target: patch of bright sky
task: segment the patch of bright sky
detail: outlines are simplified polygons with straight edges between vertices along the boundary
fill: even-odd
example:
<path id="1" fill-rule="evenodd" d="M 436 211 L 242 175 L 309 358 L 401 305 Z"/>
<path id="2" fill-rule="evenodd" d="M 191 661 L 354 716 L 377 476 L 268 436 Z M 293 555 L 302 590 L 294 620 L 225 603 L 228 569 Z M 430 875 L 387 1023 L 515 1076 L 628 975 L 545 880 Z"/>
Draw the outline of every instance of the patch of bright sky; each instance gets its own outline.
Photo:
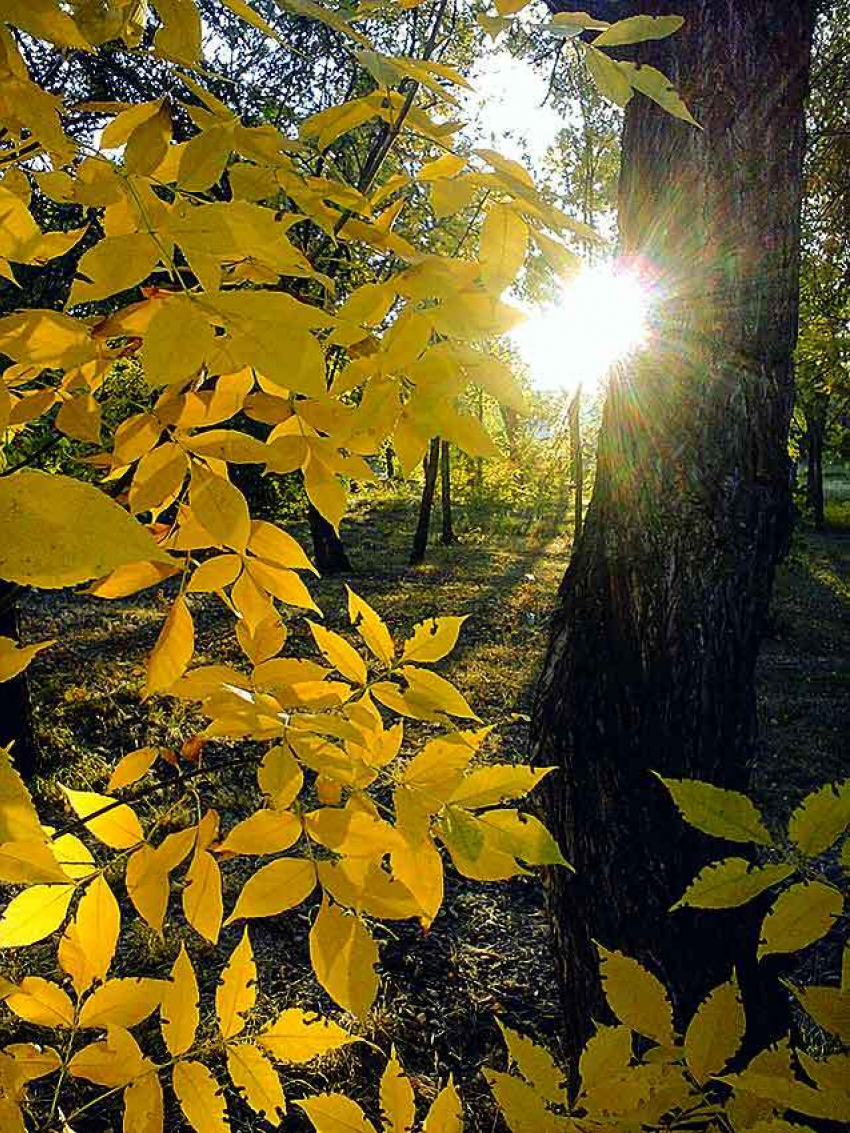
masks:
<path id="1" fill-rule="evenodd" d="M 498 47 L 481 57 L 469 78 L 474 90 L 468 94 L 465 109 L 469 117 L 467 132 L 476 147 L 484 146 L 495 149 L 507 157 L 529 165 L 532 173 L 541 166 L 548 150 L 554 142 L 562 121 L 561 115 L 546 101 L 548 82 L 543 72 L 535 69 L 526 61 L 512 56 L 506 49 Z"/>
<path id="2" fill-rule="evenodd" d="M 563 283 L 550 303 L 531 305 L 510 296 L 511 302 L 526 309 L 528 318 L 509 335 L 537 389 L 570 394 L 581 384 L 589 393 L 602 385 L 613 363 L 639 344 L 645 333 L 646 302 L 635 281 L 615 273 L 610 261 L 604 261 Z M 468 116 L 467 135 L 474 148 L 485 146 L 524 164 L 537 178 L 563 123 L 563 111 L 557 111 L 547 100 L 549 73 L 513 56 L 505 49 L 497 46 L 484 55 L 469 78 L 475 90 L 468 95 L 465 109 Z M 602 225 L 610 231 L 612 223 Z"/>

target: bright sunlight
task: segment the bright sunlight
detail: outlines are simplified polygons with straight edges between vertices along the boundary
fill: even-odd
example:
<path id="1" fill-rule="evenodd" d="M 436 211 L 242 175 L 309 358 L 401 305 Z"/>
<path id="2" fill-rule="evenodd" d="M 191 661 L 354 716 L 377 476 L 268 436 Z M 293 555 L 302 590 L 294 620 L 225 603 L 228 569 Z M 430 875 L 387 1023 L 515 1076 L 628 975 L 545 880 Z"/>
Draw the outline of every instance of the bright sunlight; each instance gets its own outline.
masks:
<path id="1" fill-rule="evenodd" d="M 626 356 L 643 342 L 646 336 L 649 296 L 637 277 L 606 263 L 586 269 L 563 287 L 557 301 L 533 309 L 526 320 L 512 332 L 512 336 L 528 369 L 535 388 L 551 390 L 576 388 L 580 382 L 585 388 L 601 386 L 613 364 Z"/>

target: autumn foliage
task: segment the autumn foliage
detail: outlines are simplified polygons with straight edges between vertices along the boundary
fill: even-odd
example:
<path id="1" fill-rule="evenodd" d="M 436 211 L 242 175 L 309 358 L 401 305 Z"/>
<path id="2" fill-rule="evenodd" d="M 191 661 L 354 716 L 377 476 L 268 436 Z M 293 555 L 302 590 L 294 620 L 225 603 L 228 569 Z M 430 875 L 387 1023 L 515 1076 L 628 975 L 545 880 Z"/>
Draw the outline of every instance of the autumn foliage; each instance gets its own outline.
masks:
<path id="1" fill-rule="evenodd" d="M 253 1113 L 275 1124 L 285 1112 L 288 1069 L 364 1039 L 378 987 L 375 921 L 414 920 L 426 927 L 441 913 L 445 865 L 476 881 L 500 881 L 539 866 L 567 868 L 554 838 L 522 802 L 549 770 L 489 762 L 479 754 L 489 729 L 437 667 L 456 646 L 464 619 L 447 615 L 418 622 L 397 642 L 376 610 L 349 588 L 346 635 L 328 629 L 310 591 L 311 560 L 291 533 L 252 516 L 230 466 L 254 465 L 269 475 L 299 474 L 312 505 L 338 528 L 351 482 L 375 478 L 369 462 L 389 439 L 405 473 L 417 467 L 434 435 L 477 457 L 493 452 L 492 440 L 459 400 L 471 384 L 520 412 L 524 398 L 509 368 L 486 349 L 521 316 L 503 297 L 533 244 L 558 270 L 571 260 L 568 235 L 593 236 L 548 203 L 525 168 L 488 150 L 462 152 L 450 112 L 464 77 L 444 63 L 377 52 L 353 19 L 308 0 L 286 6 L 331 28 L 369 78 L 369 92 L 304 119 L 296 139 L 269 124 L 247 125 L 204 86 L 201 19 L 192 0 L 74 2 L 3 0 L 0 4 L 0 272 L 16 285 L 16 267 L 79 255 L 63 310 L 22 308 L 0 319 L 0 425 L 12 441 L 37 425 L 78 444 L 86 479 L 12 463 L 0 479 L 0 578 L 25 588 L 77 587 L 106 602 L 170 581 L 171 604 L 147 663 L 144 696 L 181 698 L 206 720 L 180 753 L 150 747 L 128 752 L 105 783 L 62 783 L 63 821 L 46 826 L 13 765 L 14 751 L 0 752 L 0 880 L 16 888 L 0 917 L 0 943 L 17 975 L 0 980 L 3 1009 L 41 1036 L 0 1051 L 0 1130 L 84 1128 L 88 1113 L 122 1096 L 124 1133 L 160 1133 L 171 1093 L 197 1133 L 227 1130 L 224 1074 Z M 850 1121 L 846 1052 L 816 1061 L 787 1045 L 736 1066 L 745 1023 L 734 973 L 687 1022 L 679 1019 L 656 976 L 600 943 L 600 959 L 615 1025 L 600 1025 L 571 1081 L 545 1051 L 503 1024 L 511 1072 L 487 1070 L 496 1101 L 514 1133 L 655 1127 L 782 1129 L 785 1112 Z M 703 908 L 734 907 L 778 886 L 759 954 L 793 952 L 822 937 L 844 913 L 843 893 L 815 867 L 850 823 L 850 786 L 823 788 L 793 816 L 788 839 L 775 841 L 748 800 L 697 783 L 667 783 L 686 820 L 709 834 L 766 848 L 766 861 L 730 857 L 703 871 L 679 902 Z M 69 107 L 29 75 L 19 37 L 89 54 L 115 40 L 172 68 L 176 95 L 138 103 Z M 250 923 L 285 914 L 313 898 L 308 954 L 317 981 L 341 1011 L 331 1019 L 284 1004 L 271 1013 L 257 1005 L 264 978 L 252 950 Z M 579 41 L 600 89 L 623 105 L 638 91 L 688 123 L 694 120 L 663 75 L 612 59 L 603 49 L 676 32 L 680 19 L 638 17 L 610 26 L 580 14 L 560 15 L 549 30 Z M 232 614 L 241 663 L 195 663 L 194 595 L 215 594 Z M 103 445 L 106 383 L 119 361 L 141 367 L 150 403 L 122 418 Z M 850 1043 L 848 971 L 841 987 L 792 988 L 806 1012 L 838 1043 Z M 378 1088 L 384 1133 L 408 1133 L 420 1107 L 393 1051 Z M 438 255 L 429 223 L 401 228 L 410 191 L 425 191 L 435 219 L 469 215 L 473 242 Z M 319 1133 L 374 1130 L 372 1119 L 340 1091 L 297 1101 Z M 154 978 L 117 959 L 122 929 L 139 917 L 172 957 L 168 978 Z M 89 226 L 43 231 L 35 201 L 78 207 L 96 218 L 103 235 L 77 255 Z M 341 137 L 366 128 L 369 146 L 360 183 L 347 182 L 324 157 Z M 209 801 L 218 783 L 249 767 L 252 787 L 243 792 L 244 816 L 225 830 Z M 427 1133 L 452 1133 L 461 1127 L 461 1098 L 448 1081 L 423 1116 Z M 52 642 L 0 641 L 0 680 L 12 679 Z M 219 978 L 213 1002 L 202 1004 L 192 952 L 196 938 L 212 947 Z M 281 34 L 244 0 L 221 0 L 231 12 L 275 39 Z M 392 147 L 413 137 L 418 168 L 392 167 Z M 289 648 L 294 625 L 307 626 L 312 656 Z M 177 110 L 193 124 L 188 140 L 172 136 Z M 47 938 L 55 939 L 55 963 L 36 969 L 43 960 Z"/>

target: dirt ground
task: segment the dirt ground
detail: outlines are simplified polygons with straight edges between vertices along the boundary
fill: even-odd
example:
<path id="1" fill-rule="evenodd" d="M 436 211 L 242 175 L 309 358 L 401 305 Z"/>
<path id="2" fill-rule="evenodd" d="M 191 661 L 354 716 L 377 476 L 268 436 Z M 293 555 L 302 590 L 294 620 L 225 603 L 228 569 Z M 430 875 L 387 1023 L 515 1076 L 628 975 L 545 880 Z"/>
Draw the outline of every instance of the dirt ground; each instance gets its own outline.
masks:
<path id="1" fill-rule="evenodd" d="M 535 878 L 482 886 L 451 877 L 443 910 L 429 932 L 398 922 L 380 929 L 382 989 L 368 1036 L 387 1050 L 393 1042 L 424 1103 L 451 1073 L 464 1098 L 470 1129 L 492 1131 L 495 1117 L 480 1069 L 485 1064 L 505 1065 L 494 1016 L 555 1046 L 557 1017 L 542 889 Z M 484 720 L 496 726 L 487 752 L 502 761 L 522 761 L 535 675 L 545 647 L 547 621 L 568 554 L 566 541 L 528 532 L 494 538 L 461 528 L 462 542 L 452 547 L 433 547 L 424 566 L 414 569 L 405 565 L 414 516 L 407 510 L 360 511 L 345 535 L 359 573 L 349 583 L 382 613 L 394 633 L 403 638 L 413 621 L 432 613 L 471 615 L 454 655 L 441 671 L 458 685 Z M 755 795 L 776 822 L 815 784 L 847 774 L 846 737 L 850 709 L 850 533 L 799 534 L 779 580 L 768 640 L 758 669 L 762 732 L 754 770 Z M 26 639 L 59 638 L 59 645 L 39 657 L 32 667 L 37 723 L 50 773 L 38 784 L 48 802 L 56 796 L 54 780 L 102 788 L 107 768 L 125 751 L 144 744 L 180 744 L 195 727 L 190 716 L 167 702 L 142 703 L 142 662 L 161 624 L 168 601 L 161 595 L 143 595 L 115 604 L 60 594 L 39 597 L 26 607 Z M 252 922 L 251 932 L 260 967 L 263 1003 L 271 1009 L 295 1004 L 335 1012 L 311 976 L 306 951 L 306 923 L 312 910 L 306 905 L 275 922 Z M 346 1089 L 369 1104 L 383 1060 L 367 1046 L 357 1046 L 316 1069 L 293 1068 L 287 1091 L 292 1098 L 320 1089 Z M 229 621 L 213 598 L 194 601 L 200 660 L 234 656 Z M 119 964 L 159 972 L 172 956 L 139 921 L 127 938 Z M 211 955 L 193 936 L 191 950 L 209 997 L 217 977 Z M 317 600 L 327 611 L 342 610 L 342 581 L 328 580 L 318 585 Z M 257 1120 L 230 1096 L 234 1130 L 256 1128 Z M 108 1114 L 77 1128 L 97 1130 L 112 1128 Z M 229 929 L 221 944 L 227 951 L 241 930 Z M 56 969 L 50 953 L 44 953 L 45 975 Z M 344 628 L 340 618 L 329 618 L 330 628 Z M 241 786 L 236 783 L 229 803 L 234 806 Z M 226 814 L 229 798 L 217 799 Z M 178 1116 L 169 1127 L 185 1128 Z"/>

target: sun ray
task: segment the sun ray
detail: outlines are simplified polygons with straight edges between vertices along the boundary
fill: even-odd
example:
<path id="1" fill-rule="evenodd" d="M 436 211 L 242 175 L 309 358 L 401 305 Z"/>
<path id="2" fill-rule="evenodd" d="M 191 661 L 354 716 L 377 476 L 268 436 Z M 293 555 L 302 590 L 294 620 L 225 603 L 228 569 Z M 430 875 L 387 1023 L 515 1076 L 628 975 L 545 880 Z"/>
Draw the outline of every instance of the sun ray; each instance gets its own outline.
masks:
<path id="1" fill-rule="evenodd" d="M 580 384 L 589 389 L 603 385 L 612 366 L 645 342 L 650 301 L 648 292 L 637 276 L 609 262 L 587 268 L 566 284 L 553 302 L 534 308 L 526 321 L 514 330 L 511 337 L 528 369 L 534 388 L 550 390 L 572 390 Z"/>

